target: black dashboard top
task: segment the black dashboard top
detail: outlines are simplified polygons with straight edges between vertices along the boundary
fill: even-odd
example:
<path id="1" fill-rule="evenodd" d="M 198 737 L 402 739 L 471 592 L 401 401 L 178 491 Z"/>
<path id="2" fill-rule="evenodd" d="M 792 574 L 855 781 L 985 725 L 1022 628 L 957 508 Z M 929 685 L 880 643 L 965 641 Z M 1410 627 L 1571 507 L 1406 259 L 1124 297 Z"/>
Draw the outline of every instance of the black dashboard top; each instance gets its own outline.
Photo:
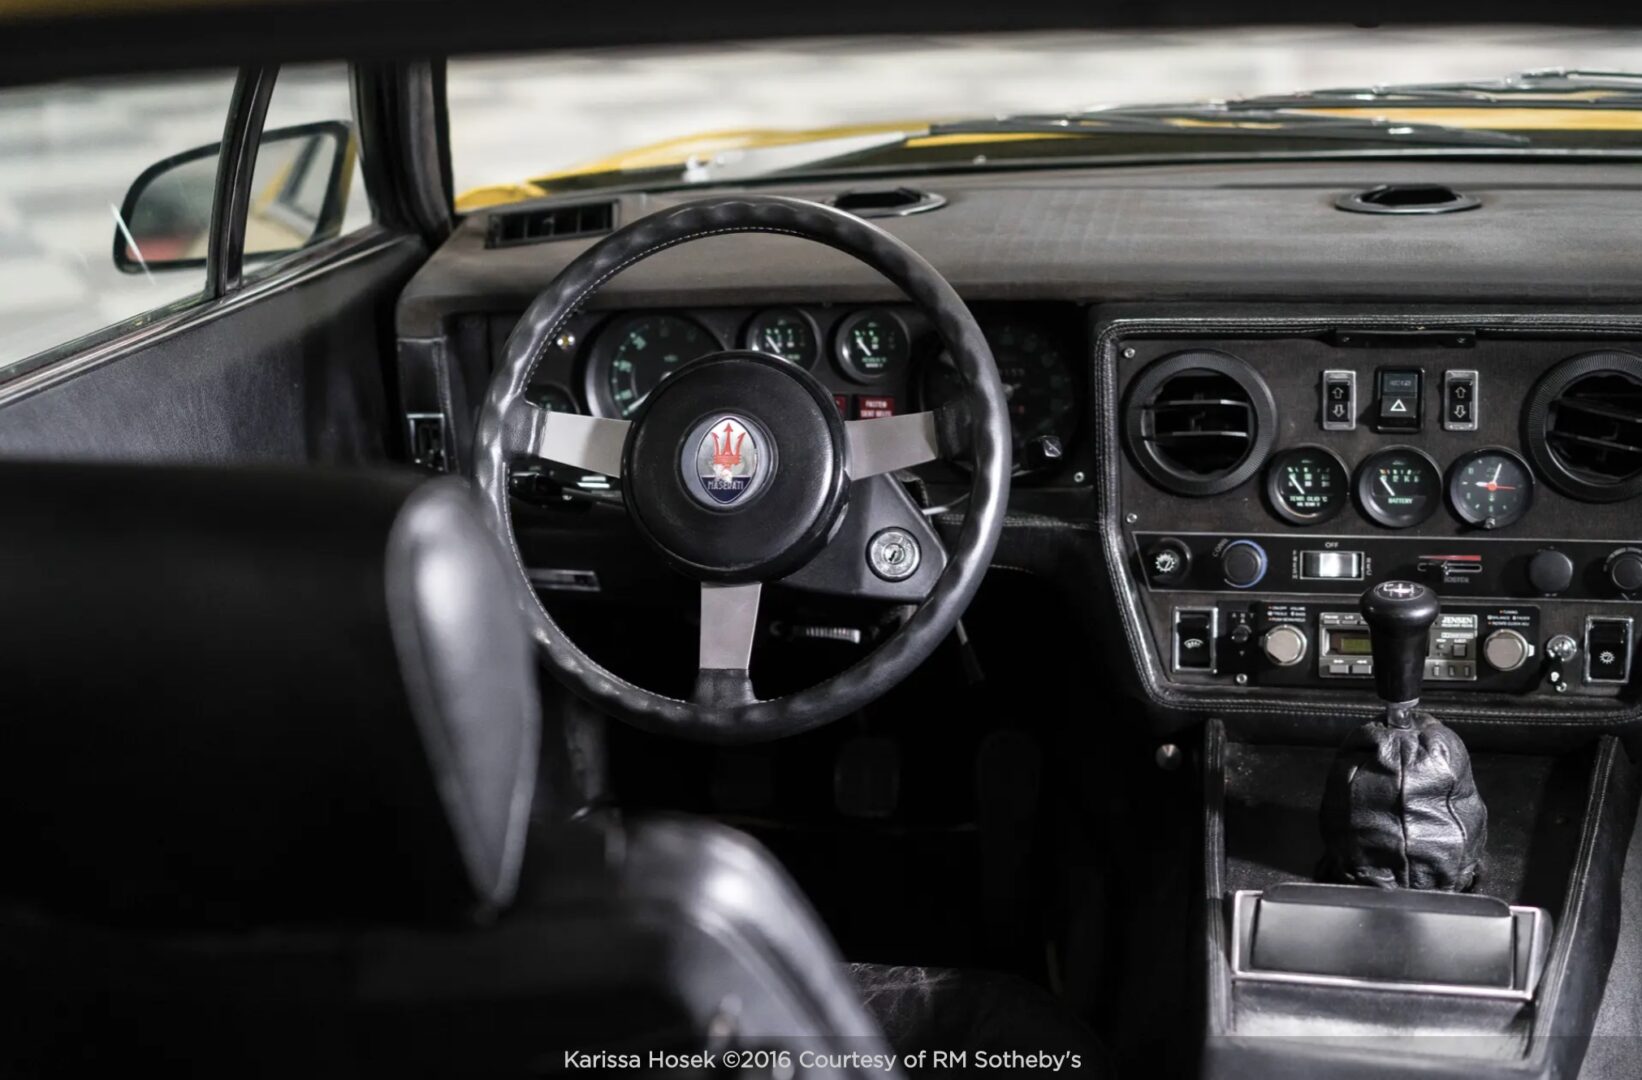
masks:
<path id="1" fill-rule="evenodd" d="M 1642 175 L 1633 165 L 1437 161 L 1415 157 L 1314 162 L 1206 164 L 938 175 L 762 188 L 800 197 L 826 198 L 865 184 L 914 184 L 948 199 L 939 211 L 879 221 L 930 260 L 967 300 L 1003 300 L 1335 299 L 1394 303 L 1536 301 L 1591 304 L 1624 303 L 1642 295 L 1642 268 L 1627 230 L 1614 225 L 1632 214 L 1642 191 Z M 658 308 L 749 303 L 871 303 L 897 299 L 894 289 L 843 255 L 799 240 L 765 235 L 710 238 L 654 257 L 612 280 L 592 303 L 600 308 Z M 470 215 L 400 297 L 397 320 L 400 337 L 436 337 L 442 320 L 459 311 L 519 311 L 589 241 L 571 240 L 487 249 L 487 211 Z M 1338 195 L 1385 182 L 1442 182 L 1482 200 L 1478 209 L 1459 214 L 1403 217 L 1343 213 L 1333 205 Z M 693 197 L 686 192 L 616 195 L 620 223 Z"/>

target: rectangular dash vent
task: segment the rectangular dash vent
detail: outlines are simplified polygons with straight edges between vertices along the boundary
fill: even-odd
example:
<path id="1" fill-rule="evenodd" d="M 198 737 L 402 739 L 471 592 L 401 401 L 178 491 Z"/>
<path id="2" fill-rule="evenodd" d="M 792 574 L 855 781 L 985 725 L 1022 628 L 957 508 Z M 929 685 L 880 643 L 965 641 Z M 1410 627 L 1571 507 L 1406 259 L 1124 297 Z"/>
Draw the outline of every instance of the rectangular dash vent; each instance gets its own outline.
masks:
<path id="1" fill-rule="evenodd" d="M 615 225 L 616 203 L 612 201 L 553 206 L 528 210 L 493 213 L 490 219 L 487 246 L 491 248 L 598 235 L 610 232 Z"/>

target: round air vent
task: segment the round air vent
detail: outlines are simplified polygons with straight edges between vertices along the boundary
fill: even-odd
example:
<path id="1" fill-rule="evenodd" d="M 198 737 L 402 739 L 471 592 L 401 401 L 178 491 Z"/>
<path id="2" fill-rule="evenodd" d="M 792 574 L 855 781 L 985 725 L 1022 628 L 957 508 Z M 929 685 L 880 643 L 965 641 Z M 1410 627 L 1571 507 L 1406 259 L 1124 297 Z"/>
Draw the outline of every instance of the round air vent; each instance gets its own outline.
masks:
<path id="1" fill-rule="evenodd" d="M 1336 207 L 1350 212 L 1401 215 L 1441 214 L 1473 209 L 1481 205 L 1480 200 L 1473 196 L 1457 192 L 1443 184 L 1385 184 L 1357 192 L 1341 195 L 1334 200 Z"/>
<path id="2" fill-rule="evenodd" d="M 1531 393 L 1524 416 L 1524 438 L 1535 467 L 1545 479 L 1571 497 L 1609 503 L 1642 494 L 1642 356 L 1609 350 L 1572 357 L 1557 365 L 1542 378 Z"/>
<path id="3" fill-rule="evenodd" d="M 1276 439 L 1276 411 L 1273 397 L 1261 377 L 1243 361 L 1228 354 L 1210 351 L 1191 351 L 1163 357 L 1142 371 L 1131 384 L 1125 414 L 1124 436 L 1137 466 L 1158 485 L 1182 495 L 1201 496 L 1223 493 L 1246 481 L 1260 469 Z"/>

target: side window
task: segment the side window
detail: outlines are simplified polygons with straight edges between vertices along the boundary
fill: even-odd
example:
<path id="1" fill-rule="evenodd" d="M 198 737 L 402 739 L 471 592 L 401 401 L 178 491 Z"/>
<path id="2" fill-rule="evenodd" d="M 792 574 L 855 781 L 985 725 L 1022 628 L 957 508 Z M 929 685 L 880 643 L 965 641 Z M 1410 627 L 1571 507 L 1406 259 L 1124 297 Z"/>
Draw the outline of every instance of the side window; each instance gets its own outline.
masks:
<path id="1" fill-rule="evenodd" d="M 233 72 L 145 79 L 100 80 L 0 89 L 0 381 L 20 371 L 30 358 L 142 314 L 164 310 L 204 295 L 204 232 L 155 222 L 156 265 L 124 268 L 111 255 L 111 240 L 119 233 L 130 239 L 131 223 L 121 218 L 129 187 L 154 164 L 191 147 L 211 146 L 198 164 L 180 172 L 149 207 L 158 219 L 171 215 L 178 222 L 209 221 L 216 166 L 216 144 L 220 143 L 235 80 Z"/>
<path id="2" fill-rule="evenodd" d="M 281 259 L 314 244 L 359 230 L 373 220 L 362 176 L 348 69 L 341 63 L 282 66 L 275 81 L 254 166 L 245 235 L 245 266 L 247 277 L 277 265 Z"/>

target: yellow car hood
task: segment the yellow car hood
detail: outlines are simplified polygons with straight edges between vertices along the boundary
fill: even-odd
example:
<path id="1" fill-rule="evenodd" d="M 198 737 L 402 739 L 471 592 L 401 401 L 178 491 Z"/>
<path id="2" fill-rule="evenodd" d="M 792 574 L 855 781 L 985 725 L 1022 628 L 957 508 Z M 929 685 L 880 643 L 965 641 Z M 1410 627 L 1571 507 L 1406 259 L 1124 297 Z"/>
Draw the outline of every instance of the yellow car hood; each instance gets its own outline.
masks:
<path id="1" fill-rule="evenodd" d="M 554 194 L 570 181 L 593 175 L 675 167 L 681 170 L 692 160 L 708 160 L 727 153 L 877 135 L 905 134 L 908 148 L 962 144 L 990 144 L 1013 141 L 1084 137 L 1075 129 L 1060 137 L 1052 133 L 971 132 L 930 135 L 930 128 L 940 122 L 926 119 L 800 129 L 750 128 L 710 131 L 659 141 L 515 183 L 480 186 L 460 194 L 455 208 L 463 212 Z M 1432 124 L 1471 129 L 1509 131 L 1642 131 L 1642 109 L 1602 109 L 1558 108 L 1548 103 L 1525 107 L 1401 106 L 1393 103 L 1340 107 L 1308 106 L 1287 111 Z M 1234 111 L 1223 120 L 1181 117 L 1173 122 L 1184 128 L 1245 127 L 1274 127 L 1269 121 L 1240 120 Z M 1098 112 L 1079 124 L 1084 131 L 1099 124 Z"/>

